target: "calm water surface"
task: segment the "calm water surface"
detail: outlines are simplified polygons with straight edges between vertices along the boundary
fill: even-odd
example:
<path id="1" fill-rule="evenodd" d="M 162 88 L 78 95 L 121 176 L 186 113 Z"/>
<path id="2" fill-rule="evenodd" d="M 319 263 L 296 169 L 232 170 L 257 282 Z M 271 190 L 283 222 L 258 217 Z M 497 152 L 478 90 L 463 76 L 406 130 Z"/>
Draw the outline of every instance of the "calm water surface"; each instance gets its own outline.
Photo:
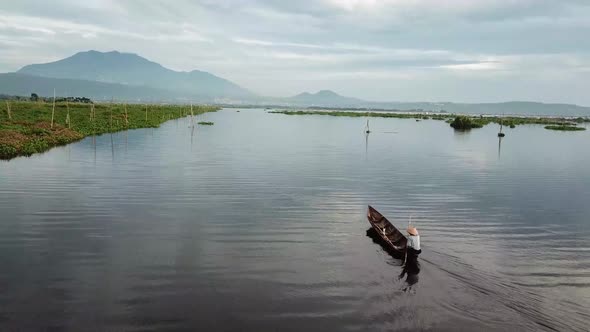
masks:
<path id="1" fill-rule="evenodd" d="M 259 110 L 225 110 L 201 118 L 216 124 L 191 130 L 186 119 L 170 121 L 158 129 L 143 129 L 92 138 L 36 156 L 0 162 L 0 330 L 237 330 L 373 330 L 526 330 L 589 331 L 590 309 L 590 132 L 550 132 L 539 126 L 521 126 L 507 131 L 507 136 L 499 143 L 494 126 L 457 134 L 445 122 L 396 119 L 372 119 L 370 136 L 363 135 L 364 118 L 271 115 Z M 400 276 L 402 263 L 367 236 L 366 205 L 371 204 L 402 229 L 411 218 L 422 234 L 423 249 L 420 274 Z"/>

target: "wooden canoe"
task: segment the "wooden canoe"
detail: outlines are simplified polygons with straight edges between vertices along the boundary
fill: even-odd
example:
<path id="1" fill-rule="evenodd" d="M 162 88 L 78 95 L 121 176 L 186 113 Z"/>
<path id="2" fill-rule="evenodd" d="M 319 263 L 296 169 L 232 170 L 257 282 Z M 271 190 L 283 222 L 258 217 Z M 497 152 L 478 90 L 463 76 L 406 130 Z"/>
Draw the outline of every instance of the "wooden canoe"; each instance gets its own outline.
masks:
<path id="1" fill-rule="evenodd" d="M 368 206 L 367 217 L 369 222 L 373 228 L 377 233 L 390 248 L 397 252 L 404 253 L 406 249 L 407 243 L 407 238 L 380 213 L 377 210 L 370 206 Z"/>

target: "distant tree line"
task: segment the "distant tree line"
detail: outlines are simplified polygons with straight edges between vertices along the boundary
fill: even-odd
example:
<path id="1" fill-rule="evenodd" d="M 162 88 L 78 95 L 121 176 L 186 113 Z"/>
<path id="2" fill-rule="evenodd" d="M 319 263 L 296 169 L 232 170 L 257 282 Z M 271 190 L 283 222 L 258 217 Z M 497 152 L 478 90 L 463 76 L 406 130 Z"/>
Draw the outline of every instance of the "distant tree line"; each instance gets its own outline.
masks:
<path id="1" fill-rule="evenodd" d="M 90 99 L 85 97 L 56 97 L 56 102 L 63 102 L 67 101 L 73 103 L 92 103 L 94 102 Z M 44 98 L 45 101 L 51 101 L 54 99 L 51 97 L 47 97 L 49 98 Z"/>
<path id="2" fill-rule="evenodd" d="M 49 102 L 53 102 L 53 97 L 44 97 L 40 96 L 36 93 L 32 93 L 29 97 L 25 96 L 21 96 L 11 95 L 0 94 L 0 100 L 4 100 L 27 101 L 32 101 L 36 102 L 38 101 Z M 73 103 L 94 103 L 93 100 L 86 97 L 56 97 L 55 100 L 57 102 L 63 102 L 67 101 Z"/>
<path id="3" fill-rule="evenodd" d="M 413 112 L 444 113 L 448 112 L 445 110 L 438 110 L 440 111 L 432 110 L 425 110 L 421 108 L 403 110 L 390 108 L 378 108 L 356 107 L 339 107 L 317 106 L 309 106 L 305 109 L 316 110 L 322 110 L 345 111 L 375 111 L 375 112 L 379 111 L 384 111 L 407 112 Z"/>
<path id="4" fill-rule="evenodd" d="M 8 100 L 25 101 L 29 101 L 30 99 L 31 98 L 27 97 L 11 95 L 0 94 L 0 100 Z"/>

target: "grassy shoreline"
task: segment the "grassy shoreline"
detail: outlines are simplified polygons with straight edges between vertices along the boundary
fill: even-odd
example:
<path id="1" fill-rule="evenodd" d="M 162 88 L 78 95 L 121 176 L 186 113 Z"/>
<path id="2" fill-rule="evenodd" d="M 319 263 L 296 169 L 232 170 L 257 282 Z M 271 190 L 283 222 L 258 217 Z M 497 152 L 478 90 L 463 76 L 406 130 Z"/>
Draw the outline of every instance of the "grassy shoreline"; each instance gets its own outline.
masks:
<path id="1" fill-rule="evenodd" d="M 568 125 L 550 125 L 543 127 L 548 130 L 565 131 L 582 131 L 586 130 L 586 128 Z"/>
<path id="2" fill-rule="evenodd" d="M 513 128 L 518 125 L 531 124 L 537 124 L 549 126 L 574 126 L 578 123 L 585 123 L 590 122 L 590 118 L 576 117 L 578 118 L 550 117 L 526 117 L 504 116 L 487 116 L 461 115 L 449 113 L 418 113 L 386 112 L 365 112 L 343 111 L 318 111 L 308 110 L 304 111 L 298 110 L 280 110 L 268 112 L 271 113 L 289 115 L 318 115 L 335 116 L 358 117 L 392 118 L 409 119 L 425 120 L 429 119 L 445 121 L 451 123 L 458 117 L 463 117 L 470 120 L 474 126 L 471 128 L 480 128 L 490 123 L 503 124 L 504 126 Z"/>
<path id="3" fill-rule="evenodd" d="M 46 151 L 53 147 L 63 145 L 77 141 L 88 136 L 121 131 L 130 129 L 149 128 L 155 128 L 169 120 L 191 115 L 191 107 L 184 105 L 97 104 L 85 103 L 56 103 L 54 113 L 52 103 L 40 102 L 10 101 L 9 104 L 0 105 L 0 159 L 10 159 L 20 156 L 27 156 Z M 193 111 L 195 115 L 218 110 L 220 108 L 209 106 L 193 106 Z M 51 122 L 53 112 L 53 127 Z"/>

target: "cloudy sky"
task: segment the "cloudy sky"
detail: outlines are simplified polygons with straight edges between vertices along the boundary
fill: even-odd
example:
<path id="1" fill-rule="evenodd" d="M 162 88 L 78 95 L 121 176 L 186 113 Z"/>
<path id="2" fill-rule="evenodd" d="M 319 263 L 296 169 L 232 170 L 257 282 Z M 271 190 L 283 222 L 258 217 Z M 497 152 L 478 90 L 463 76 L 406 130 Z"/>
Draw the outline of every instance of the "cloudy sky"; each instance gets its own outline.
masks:
<path id="1" fill-rule="evenodd" d="M 288 96 L 304 91 L 331 89 L 341 94 L 377 101 L 437 101 L 482 102 L 525 100 L 590 104 L 590 0 L 584 0 L 272 0 L 203 0 L 199 1 L 77 0 L 34 1 L 20 0 L 0 2 L 0 72 L 14 71 L 27 64 L 53 61 L 90 49 L 105 51 L 116 50 L 135 53 L 175 70 L 205 70 L 233 81 L 261 95 Z"/>

